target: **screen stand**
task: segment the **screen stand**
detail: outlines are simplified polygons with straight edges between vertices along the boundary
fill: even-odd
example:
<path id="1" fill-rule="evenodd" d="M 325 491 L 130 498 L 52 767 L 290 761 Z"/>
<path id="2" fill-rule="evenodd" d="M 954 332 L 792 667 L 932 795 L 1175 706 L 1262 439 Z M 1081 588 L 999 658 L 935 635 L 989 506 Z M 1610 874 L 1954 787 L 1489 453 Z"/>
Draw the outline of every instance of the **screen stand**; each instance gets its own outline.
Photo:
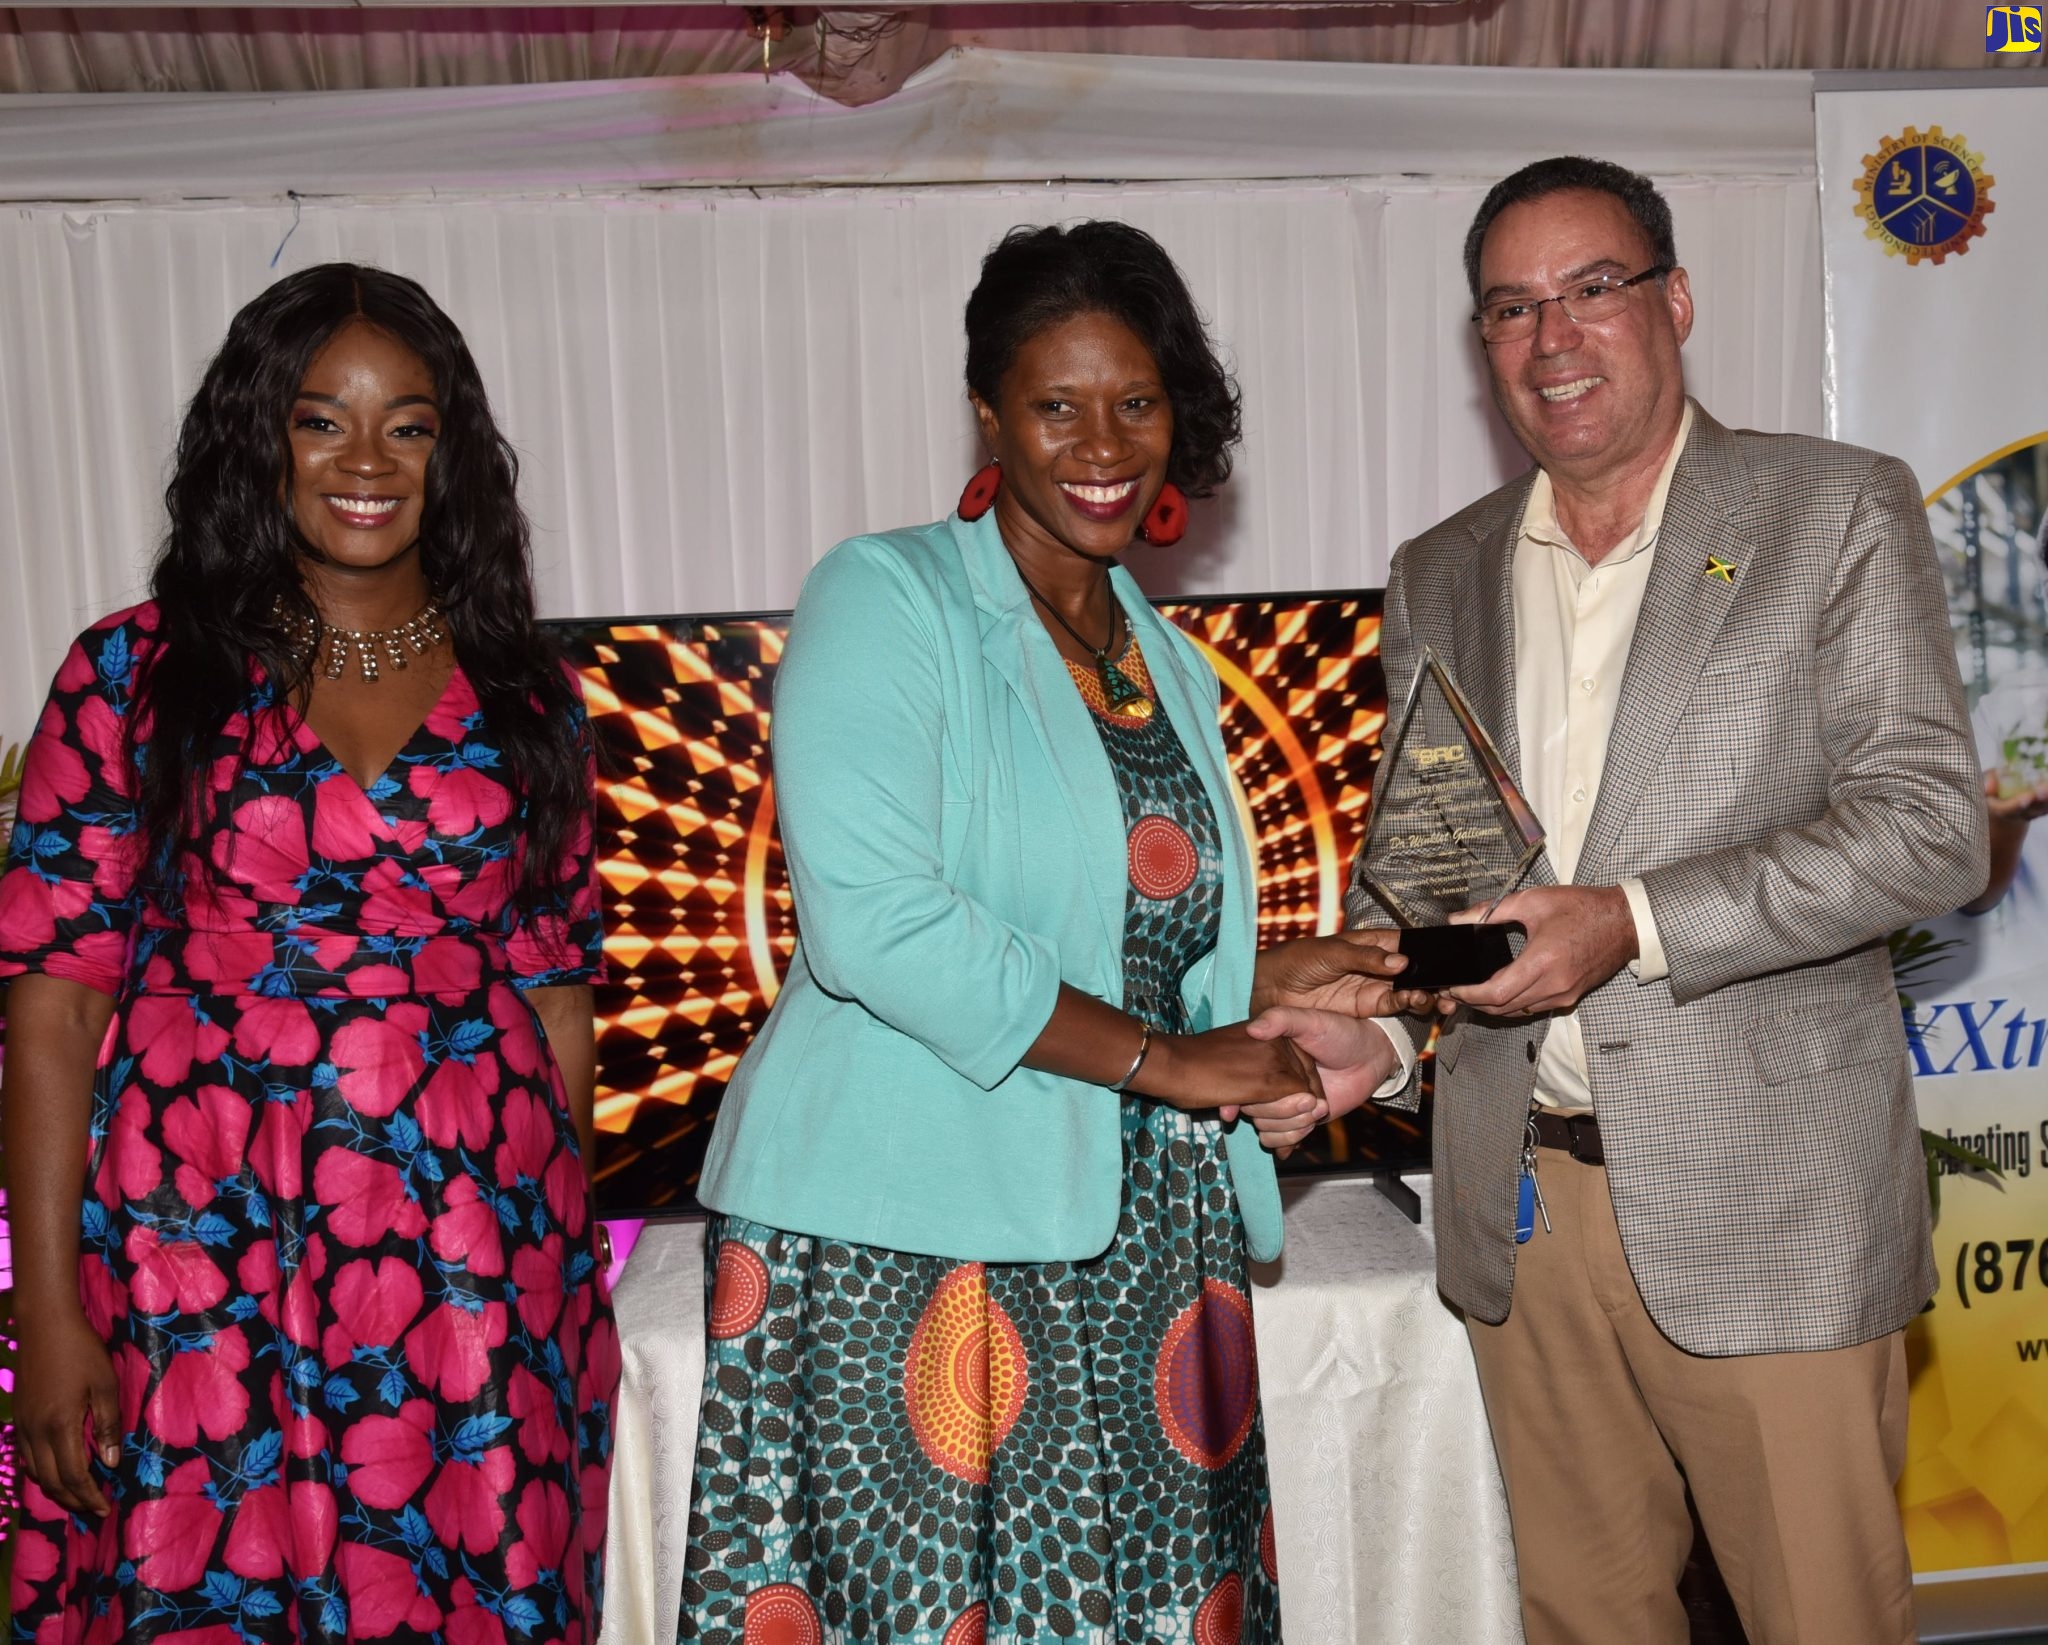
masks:
<path id="1" fill-rule="evenodd" d="M 1405 1183 L 1396 1172 L 1375 1172 L 1373 1179 L 1379 1191 L 1412 1223 L 1421 1224 L 1421 1202 L 1415 1190 Z"/>

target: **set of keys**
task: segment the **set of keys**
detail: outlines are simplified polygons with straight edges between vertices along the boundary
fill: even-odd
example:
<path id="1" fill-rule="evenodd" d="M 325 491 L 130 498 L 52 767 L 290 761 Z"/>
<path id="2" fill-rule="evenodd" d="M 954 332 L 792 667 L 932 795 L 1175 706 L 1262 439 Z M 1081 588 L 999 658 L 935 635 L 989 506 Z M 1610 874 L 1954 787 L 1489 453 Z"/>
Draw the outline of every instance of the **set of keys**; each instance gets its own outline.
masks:
<path id="1" fill-rule="evenodd" d="M 1536 1160 L 1538 1144 L 1533 1114 L 1527 1124 L 1522 1155 L 1514 1238 L 1517 1244 L 1526 1243 L 1533 1235 L 1536 1219 L 1540 1215 L 1546 1235 L 1551 1232 L 1551 1226 L 1538 1182 Z"/>

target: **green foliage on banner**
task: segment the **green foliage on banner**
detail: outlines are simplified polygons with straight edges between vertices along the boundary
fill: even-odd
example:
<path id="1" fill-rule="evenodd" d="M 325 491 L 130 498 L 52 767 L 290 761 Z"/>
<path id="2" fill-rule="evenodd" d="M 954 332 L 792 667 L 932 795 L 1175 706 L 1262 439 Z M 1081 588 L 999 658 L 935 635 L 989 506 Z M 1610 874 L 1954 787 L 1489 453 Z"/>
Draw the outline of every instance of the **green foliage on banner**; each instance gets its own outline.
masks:
<path id="1" fill-rule="evenodd" d="M 1914 1004 L 1904 985 L 1928 972 L 1946 953 L 1964 945 L 1961 938 L 1936 939 L 1930 931 L 1919 927 L 1909 927 L 1893 933 L 1888 941 L 1901 1010 L 1910 1011 Z M 2002 1178 L 2003 1170 L 1989 1158 L 1924 1127 L 1920 1131 L 1932 1217 L 1938 1222 L 1940 1216 L 1942 1160 L 1970 1174 Z"/>
<path id="2" fill-rule="evenodd" d="M 1930 930 L 1920 927 L 1908 927 L 1893 933 L 1888 942 L 1901 1009 L 1911 1010 L 1915 1002 L 1906 991 L 1906 985 L 1927 972 L 1949 952 L 1963 946 L 1963 939 L 1955 937 L 1937 939 Z"/>

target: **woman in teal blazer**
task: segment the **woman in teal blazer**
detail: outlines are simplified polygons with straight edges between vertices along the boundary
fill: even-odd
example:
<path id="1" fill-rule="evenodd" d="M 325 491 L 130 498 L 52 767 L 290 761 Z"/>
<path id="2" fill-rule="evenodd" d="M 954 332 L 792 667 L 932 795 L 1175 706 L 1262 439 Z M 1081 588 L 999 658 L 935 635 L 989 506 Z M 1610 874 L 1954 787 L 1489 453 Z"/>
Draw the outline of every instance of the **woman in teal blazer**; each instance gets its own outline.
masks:
<path id="1" fill-rule="evenodd" d="M 1316 997 L 1383 1012 L 1397 959 L 1353 939 L 1319 939 L 1256 956 L 1254 871 L 1217 722 L 1216 675 L 1114 561 L 1134 537 L 1177 539 L 1187 502 L 1227 477 L 1238 403 L 1176 268 L 1141 231 L 1105 222 L 1015 231 L 989 253 L 967 311 L 969 393 L 995 459 L 946 522 L 842 542 L 807 579 L 778 676 L 772 729 L 776 800 L 802 934 L 779 999 L 731 1082 L 707 1155 L 709 1355 L 680 1638 L 733 1644 L 849 1637 L 940 1645 L 1018 1638 L 1274 1642 L 1280 1638 L 1246 1263 L 1278 1254 L 1283 1231 L 1270 1153 L 1301 1138 L 1323 1111 L 1314 1071 L 1284 1039 L 1261 1043 L 1244 1031 L 1255 999 Z"/>

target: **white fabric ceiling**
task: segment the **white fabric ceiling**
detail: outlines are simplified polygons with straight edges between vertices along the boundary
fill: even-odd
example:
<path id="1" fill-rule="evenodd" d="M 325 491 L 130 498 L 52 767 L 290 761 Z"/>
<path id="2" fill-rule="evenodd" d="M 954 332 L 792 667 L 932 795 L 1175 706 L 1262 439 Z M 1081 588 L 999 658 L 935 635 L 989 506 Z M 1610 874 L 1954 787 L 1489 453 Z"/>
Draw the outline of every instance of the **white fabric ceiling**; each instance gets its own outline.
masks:
<path id="1" fill-rule="evenodd" d="M 1544 152 L 1599 153 L 1655 175 L 1736 176 L 1812 173 L 1811 77 L 1803 73 L 1527 71 L 960 52 L 924 69 L 895 97 L 860 109 L 846 109 L 793 80 L 744 75 L 414 92 L 0 97 L 0 200 L 64 200 L 259 197 L 463 190 L 1026 181 L 1060 178 L 1167 180 L 1385 175 L 1494 177 Z"/>
<path id="2" fill-rule="evenodd" d="M 894 12 L 806 8 L 773 56 L 778 72 L 795 71 L 841 102 L 870 102 L 956 46 L 1053 53 L 1516 67 L 1865 70 L 1965 69 L 2039 76 L 2039 60 L 1986 58 L 1980 0 L 1454 0 L 1454 4 L 1329 6 L 1099 5 L 941 5 Z M 394 89 L 737 73 L 759 64 L 739 6 L 394 7 L 0 9 L 0 93 L 207 92 Z"/>

